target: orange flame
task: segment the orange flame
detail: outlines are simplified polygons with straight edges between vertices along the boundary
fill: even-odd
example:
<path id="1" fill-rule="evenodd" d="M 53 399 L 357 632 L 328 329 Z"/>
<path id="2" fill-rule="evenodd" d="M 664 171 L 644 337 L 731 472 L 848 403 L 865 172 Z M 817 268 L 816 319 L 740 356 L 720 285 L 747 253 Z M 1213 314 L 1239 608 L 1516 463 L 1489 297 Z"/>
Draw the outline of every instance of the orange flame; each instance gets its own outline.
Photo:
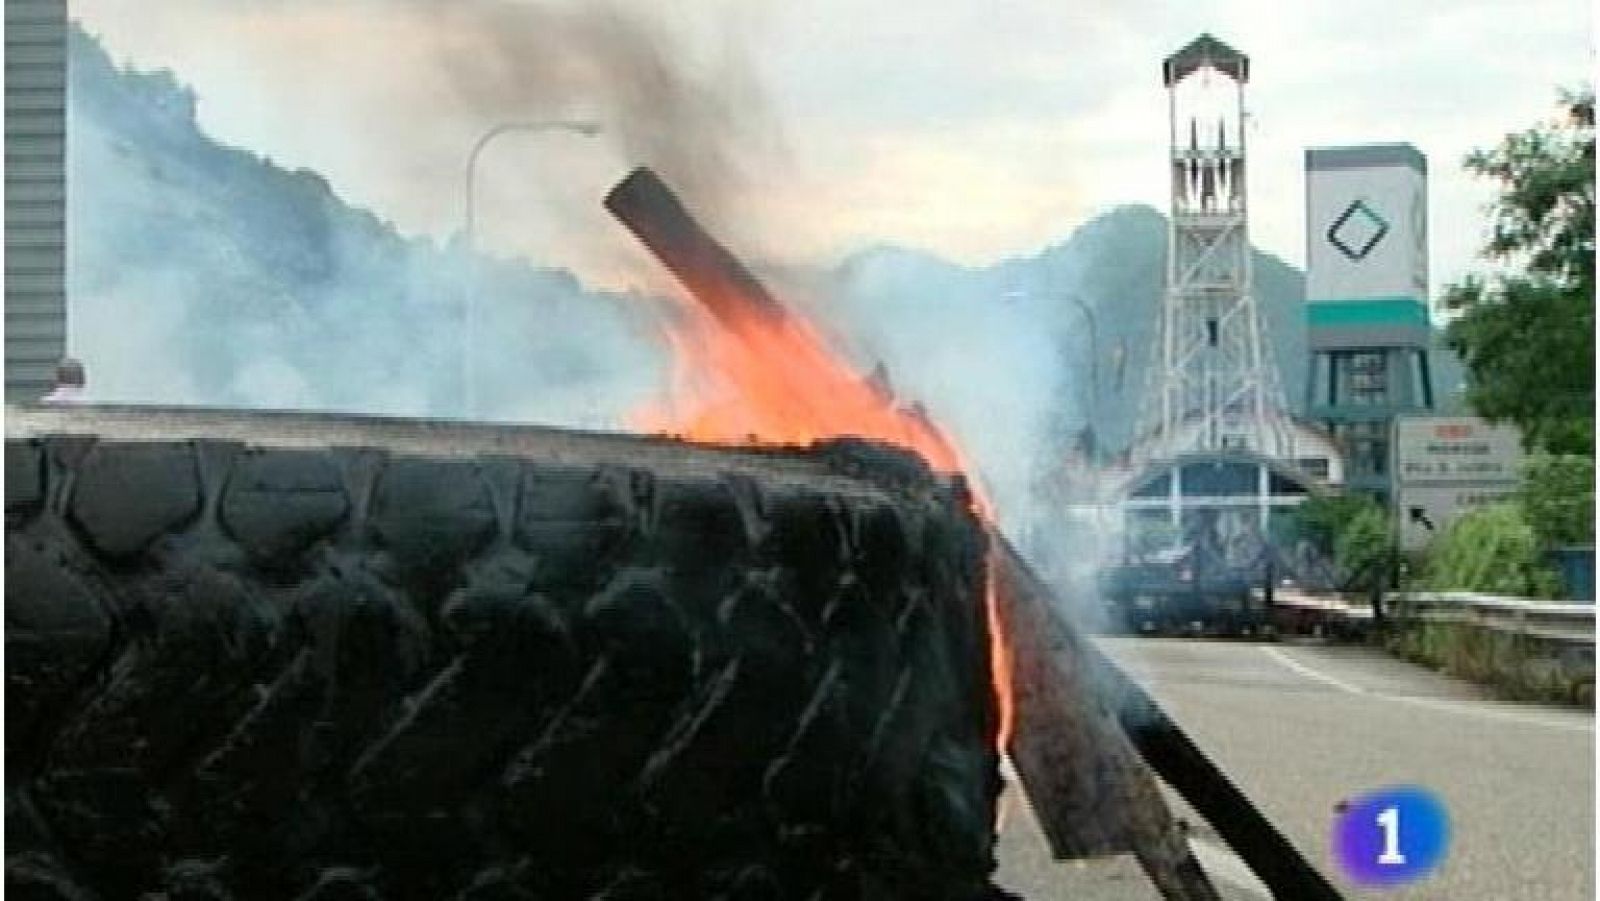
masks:
<path id="1" fill-rule="evenodd" d="M 899 408 L 888 390 L 869 381 L 833 353 L 809 324 L 795 316 L 740 305 L 741 298 L 714 298 L 722 317 L 719 323 L 697 309 L 669 337 L 675 361 L 674 394 L 693 403 L 689 409 L 646 409 L 636 416 L 634 425 L 646 431 L 668 431 L 691 441 L 728 444 L 807 444 L 835 437 L 858 436 L 917 451 L 935 470 L 950 473 L 972 472 L 953 443 L 917 408 Z M 999 716 L 997 743 L 1003 753 L 1008 748 L 1013 724 L 1009 651 L 1001 636 L 995 567 L 990 563 L 985 591 L 991 662 Z M 994 523 L 992 507 L 971 479 L 976 512 L 987 523 Z"/>
<path id="2" fill-rule="evenodd" d="M 998 551 L 991 550 L 986 571 L 986 614 L 990 637 L 991 674 L 996 690 L 999 718 L 997 734 L 997 746 L 1001 754 L 1008 754 L 1014 727 L 1014 712 L 1012 692 L 1013 661 L 1010 647 L 1003 638 L 1004 632 L 1000 611 L 1000 591 L 998 585 Z"/>

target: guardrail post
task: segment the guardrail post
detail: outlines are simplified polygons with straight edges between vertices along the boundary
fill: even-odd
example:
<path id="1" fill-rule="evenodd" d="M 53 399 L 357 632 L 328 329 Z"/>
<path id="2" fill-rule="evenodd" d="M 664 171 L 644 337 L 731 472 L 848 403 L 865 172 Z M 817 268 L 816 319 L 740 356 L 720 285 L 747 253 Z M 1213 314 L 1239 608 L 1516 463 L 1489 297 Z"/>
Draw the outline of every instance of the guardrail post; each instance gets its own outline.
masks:
<path id="1" fill-rule="evenodd" d="M 1371 578 L 1369 582 L 1369 600 L 1373 615 L 1373 623 L 1375 628 L 1381 629 L 1385 624 L 1384 585 L 1380 564 L 1374 564 Z"/>

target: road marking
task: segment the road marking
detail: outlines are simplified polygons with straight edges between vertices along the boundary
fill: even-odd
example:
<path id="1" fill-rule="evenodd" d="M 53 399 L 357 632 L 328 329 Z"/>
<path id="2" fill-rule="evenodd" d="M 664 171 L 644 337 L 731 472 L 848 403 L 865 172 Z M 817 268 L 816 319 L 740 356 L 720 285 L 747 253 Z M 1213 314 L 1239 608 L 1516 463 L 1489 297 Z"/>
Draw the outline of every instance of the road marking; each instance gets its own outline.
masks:
<path id="1" fill-rule="evenodd" d="M 1263 652 L 1287 668 L 1303 677 L 1329 685 L 1344 692 L 1357 695 L 1366 695 L 1370 693 L 1364 688 L 1313 669 L 1300 663 L 1274 647 L 1261 647 Z"/>
<path id="2" fill-rule="evenodd" d="M 1263 653 L 1291 671 L 1305 678 L 1322 683 L 1349 694 L 1374 698 L 1433 710 L 1507 722 L 1572 732 L 1593 733 L 1594 720 L 1559 719 L 1527 714 L 1523 712 L 1446 699 L 1407 695 L 1392 695 L 1370 690 L 1314 669 L 1298 661 L 1276 648 L 1262 646 Z"/>
<path id="3" fill-rule="evenodd" d="M 1212 880 L 1225 882 L 1251 896 L 1271 901 L 1272 897 L 1270 890 L 1232 850 L 1224 845 L 1190 836 L 1188 843 L 1196 861 Z M 1040 838 L 1046 843 L 1034 812 L 1008 755 L 1002 755 L 1000 767 L 1003 783 L 997 806 L 996 835 L 1005 831 L 1007 825 L 1014 825 L 1018 828 L 1029 828 L 1015 817 L 1024 816 L 1031 820 L 1033 828 L 1040 831 Z"/>
<path id="4" fill-rule="evenodd" d="M 1270 890 L 1250 869 L 1247 865 L 1228 848 L 1195 838 L 1190 838 L 1189 844 L 1197 861 L 1205 872 L 1216 881 L 1223 881 L 1254 896 L 1270 900 L 1273 896 Z"/>

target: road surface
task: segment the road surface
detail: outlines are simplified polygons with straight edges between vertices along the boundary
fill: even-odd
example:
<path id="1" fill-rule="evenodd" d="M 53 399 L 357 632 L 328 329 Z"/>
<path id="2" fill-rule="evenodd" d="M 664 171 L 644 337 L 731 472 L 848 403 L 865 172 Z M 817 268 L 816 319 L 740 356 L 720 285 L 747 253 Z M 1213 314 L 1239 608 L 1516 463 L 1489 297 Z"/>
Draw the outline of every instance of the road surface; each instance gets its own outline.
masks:
<path id="1" fill-rule="evenodd" d="M 1109 638 L 1103 644 L 1313 863 L 1322 868 L 1349 898 L 1438 899 L 1442 901 L 1587 901 L 1595 896 L 1594 716 L 1584 711 L 1496 702 L 1476 687 L 1408 664 L 1373 649 L 1352 646 Z M 1348 797 L 1396 784 L 1420 784 L 1442 797 L 1453 820 L 1449 857 L 1430 879 L 1404 888 L 1379 891 L 1358 889 L 1338 876 L 1329 860 L 1328 837 L 1337 803 Z M 1054 863 L 1025 807 L 1013 807 L 999 840 L 1000 884 L 1033 901 L 1158 898 L 1130 858 L 1083 863 Z M 1191 812 L 1175 804 L 1178 814 L 1191 823 L 1198 853 L 1229 901 L 1254 901 L 1265 896 L 1211 830 Z"/>

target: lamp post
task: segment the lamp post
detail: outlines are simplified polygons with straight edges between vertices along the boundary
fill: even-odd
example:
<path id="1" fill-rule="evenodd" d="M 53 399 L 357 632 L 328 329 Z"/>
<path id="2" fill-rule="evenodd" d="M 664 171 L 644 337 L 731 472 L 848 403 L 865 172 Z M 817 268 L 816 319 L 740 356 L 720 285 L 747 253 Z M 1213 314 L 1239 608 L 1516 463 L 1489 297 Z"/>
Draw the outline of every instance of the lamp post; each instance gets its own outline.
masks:
<path id="1" fill-rule="evenodd" d="M 565 131 L 591 138 L 601 132 L 601 126 L 596 122 L 588 120 L 549 120 L 545 121 L 507 121 L 493 126 L 480 135 L 469 152 L 464 175 L 464 221 L 462 234 L 465 247 L 470 251 L 474 248 L 476 217 L 475 188 L 478 163 L 483 151 L 496 138 L 512 132 L 537 133 L 556 131 Z M 473 348 L 476 342 L 478 299 L 475 292 L 469 295 L 466 305 L 462 352 L 462 379 L 465 411 L 469 417 L 476 417 L 477 405 Z"/>
<path id="2" fill-rule="evenodd" d="M 1099 416 L 1101 395 L 1100 388 L 1100 347 L 1098 325 L 1092 309 L 1077 294 L 1062 294 L 1062 298 L 1068 301 L 1084 318 L 1089 330 L 1091 357 L 1089 362 L 1090 402 L 1088 435 L 1090 439 L 1087 451 L 1092 465 L 1099 461 L 1101 441 L 1099 431 L 1101 425 Z"/>
<path id="3" fill-rule="evenodd" d="M 1098 325 L 1092 309 L 1078 296 L 1074 294 L 1061 295 L 1083 316 L 1088 326 L 1090 339 L 1091 355 L 1089 369 L 1091 392 L 1091 421 L 1098 421 L 1100 394 L 1100 349 Z"/>
<path id="4" fill-rule="evenodd" d="M 1089 419 L 1092 427 L 1098 420 L 1100 394 L 1099 363 L 1100 354 L 1098 324 L 1093 311 L 1078 295 L 1070 293 L 1051 294 L 1051 296 L 1065 301 L 1074 307 L 1084 319 L 1088 327 L 1091 353 L 1088 367 L 1089 373 Z M 1006 298 L 1015 299 L 1029 296 L 1027 291 L 1012 291 L 1006 294 Z"/>

